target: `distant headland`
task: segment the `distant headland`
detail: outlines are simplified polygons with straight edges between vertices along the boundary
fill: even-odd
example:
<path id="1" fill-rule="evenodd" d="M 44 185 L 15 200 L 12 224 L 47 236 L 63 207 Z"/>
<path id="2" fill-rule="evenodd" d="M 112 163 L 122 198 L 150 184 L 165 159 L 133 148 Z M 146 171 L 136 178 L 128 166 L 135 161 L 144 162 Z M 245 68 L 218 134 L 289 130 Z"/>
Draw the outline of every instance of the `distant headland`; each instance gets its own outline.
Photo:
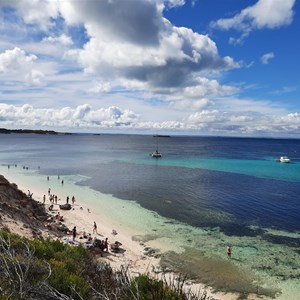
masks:
<path id="1" fill-rule="evenodd" d="M 52 135 L 63 134 L 70 135 L 73 133 L 58 132 L 51 130 L 40 130 L 22 129 L 12 129 L 0 128 L 0 134 L 9 134 L 13 133 L 28 134 L 47 134 Z"/>

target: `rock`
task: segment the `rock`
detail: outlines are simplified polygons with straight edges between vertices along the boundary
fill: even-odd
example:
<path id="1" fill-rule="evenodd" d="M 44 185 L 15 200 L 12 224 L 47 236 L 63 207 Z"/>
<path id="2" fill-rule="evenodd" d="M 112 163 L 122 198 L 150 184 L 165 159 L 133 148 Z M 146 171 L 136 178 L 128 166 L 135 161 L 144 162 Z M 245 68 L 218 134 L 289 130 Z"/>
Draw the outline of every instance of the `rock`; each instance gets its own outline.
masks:
<path id="1" fill-rule="evenodd" d="M 159 251 L 160 250 L 149 247 L 145 247 L 143 254 L 147 256 L 154 257 L 156 256 L 154 255 L 159 255 L 158 253 Z"/>

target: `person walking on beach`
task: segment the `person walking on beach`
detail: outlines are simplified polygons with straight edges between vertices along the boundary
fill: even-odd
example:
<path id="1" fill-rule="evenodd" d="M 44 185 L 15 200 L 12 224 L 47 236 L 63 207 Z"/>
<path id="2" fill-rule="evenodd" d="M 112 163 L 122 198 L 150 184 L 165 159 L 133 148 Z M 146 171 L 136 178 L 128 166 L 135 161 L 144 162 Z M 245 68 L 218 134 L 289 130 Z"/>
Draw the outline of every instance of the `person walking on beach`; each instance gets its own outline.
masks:
<path id="1" fill-rule="evenodd" d="M 66 201 L 67 205 L 69 202 L 69 196 L 67 196 Z"/>
<path id="2" fill-rule="evenodd" d="M 72 205 L 74 206 L 75 201 L 75 197 L 73 195 L 72 200 Z"/>
<path id="3" fill-rule="evenodd" d="M 45 194 L 43 197 L 43 204 L 45 204 L 46 196 Z"/>
<path id="4" fill-rule="evenodd" d="M 75 225 L 72 231 L 73 239 L 73 241 L 75 241 L 77 232 L 76 231 L 76 227 Z"/>
<path id="5" fill-rule="evenodd" d="M 96 233 L 97 235 L 97 225 L 95 221 L 94 222 L 93 231 L 94 235 Z"/>

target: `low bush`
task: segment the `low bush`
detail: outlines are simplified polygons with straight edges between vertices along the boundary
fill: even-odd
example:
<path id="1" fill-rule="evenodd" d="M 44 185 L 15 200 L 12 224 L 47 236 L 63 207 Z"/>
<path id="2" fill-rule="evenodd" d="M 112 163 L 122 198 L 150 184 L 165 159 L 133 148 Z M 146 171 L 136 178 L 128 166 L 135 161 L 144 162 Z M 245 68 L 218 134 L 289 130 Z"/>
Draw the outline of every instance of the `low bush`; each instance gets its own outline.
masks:
<path id="1" fill-rule="evenodd" d="M 197 299 L 206 299 L 205 293 L 199 298 L 190 293 L 187 295 L 183 293 L 182 288 L 183 281 L 179 284 L 167 284 L 166 281 L 151 278 L 146 275 L 141 275 L 134 278 L 130 278 L 126 268 L 122 268 L 118 271 L 113 271 L 109 264 L 97 262 L 89 252 L 81 247 L 73 247 L 54 240 L 29 240 L 5 231 L 0 231 L 0 299 L 62 299 L 66 300 L 70 299 L 79 300 L 97 299 L 110 300 L 174 300 Z"/>

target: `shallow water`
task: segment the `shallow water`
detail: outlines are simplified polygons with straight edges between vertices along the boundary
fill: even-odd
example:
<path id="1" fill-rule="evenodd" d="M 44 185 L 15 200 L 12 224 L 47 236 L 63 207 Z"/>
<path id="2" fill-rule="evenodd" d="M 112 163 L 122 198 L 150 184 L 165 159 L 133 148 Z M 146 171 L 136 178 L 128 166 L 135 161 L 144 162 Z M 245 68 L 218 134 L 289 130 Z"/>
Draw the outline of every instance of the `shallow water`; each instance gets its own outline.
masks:
<path id="1" fill-rule="evenodd" d="M 37 185 L 46 191 L 49 185 L 45 176 L 50 175 L 50 185 L 63 198 L 73 193 L 88 206 L 94 209 L 99 209 L 116 221 L 115 225 L 128 228 L 133 234 L 135 239 L 145 241 L 151 246 L 159 248 L 164 252 L 163 262 L 172 268 L 176 268 L 219 290 L 240 293 L 244 299 L 249 292 L 281 299 L 296 299 L 300 293 L 300 261 L 299 186 L 300 162 L 296 155 L 300 150 L 300 140 L 274 140 L 207 138 L 177 138 L 161 139 L 159 143 L 163 150 L 164 159 L 154 160 L 147 155 L 153 150 L 153 137 L 111 136 L 54 136 L 14 135 L 12 136 L 0 136 L 0 150 L 1 173 L 5 174 L 15 181 L 19 180 L 29 186 Z M 277 158 L 284 154 L 292 158 L 292 164 L 281 164 L 276 162 Z M 226 255 L 226 245 L 232 245 L 233 257 L 229 261 Z M 65 183 L 63 187 L 57 179 L 58 174 L 64 178 Z M 28 166 L 30 170 L 23 170 L 23 165 Z M 12 165 L 8 170 L 7 164 Z"/>

